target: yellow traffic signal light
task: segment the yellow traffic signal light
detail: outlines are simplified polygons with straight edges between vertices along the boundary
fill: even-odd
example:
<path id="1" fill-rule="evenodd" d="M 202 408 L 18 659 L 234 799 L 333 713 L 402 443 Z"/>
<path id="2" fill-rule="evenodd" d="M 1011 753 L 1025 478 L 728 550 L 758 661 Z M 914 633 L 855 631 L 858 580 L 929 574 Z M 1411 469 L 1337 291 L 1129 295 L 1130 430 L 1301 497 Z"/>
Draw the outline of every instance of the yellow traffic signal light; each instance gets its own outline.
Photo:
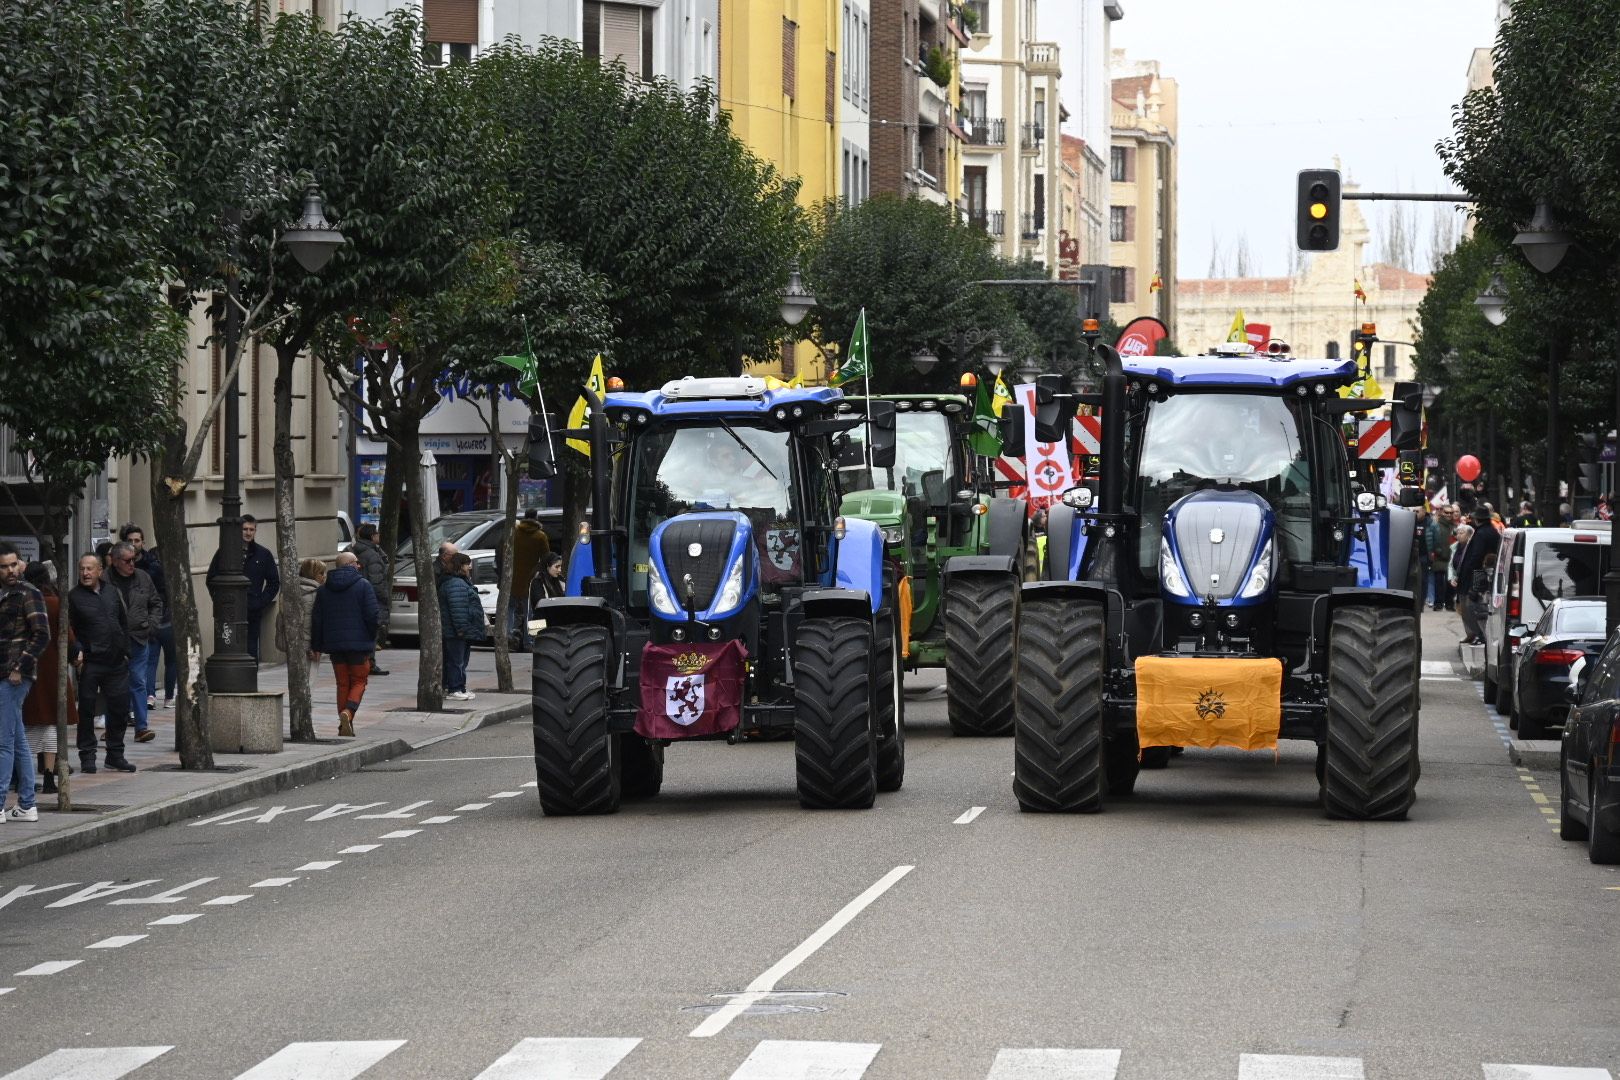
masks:
<path id="1" fill-rule="evenodd" d="M 1297 243 L 1302 250 L 1326 251 L 1337 249 L 1339 240 L 1342 185 L 1338 170 L 1301 170 L 1298 180 L 1297 222 Z"/>

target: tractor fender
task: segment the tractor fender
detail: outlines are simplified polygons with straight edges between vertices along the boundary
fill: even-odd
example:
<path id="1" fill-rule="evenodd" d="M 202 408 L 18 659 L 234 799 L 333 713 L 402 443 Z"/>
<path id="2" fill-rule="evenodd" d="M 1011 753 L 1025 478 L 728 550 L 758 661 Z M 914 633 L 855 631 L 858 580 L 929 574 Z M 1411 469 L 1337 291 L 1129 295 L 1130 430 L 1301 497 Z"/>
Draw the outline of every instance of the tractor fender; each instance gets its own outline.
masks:
<path id="1" fill-rule="evenodd" d="M 987 554 L 994 556 L 1006 556 L 1012 558 L 1016 564 L 1021 563 L 1026 539 L 1028 516 L 1026 504 L 1020 500 L 1004 497 L 994 497 L 988 500 L 987 517 Z"/>
<path id="2" fill-rule="evenodd" d="M 1105 614 L 1106 643 L 1121 640 L 1123 633 L 1124 603 L 1122 594 L 1101 582 L 1093 581 L 1039 581 L 1021 583 L 1020 602 L 1055 599 L 1070 603 L 1088 603 L 1102 606 Z"/>
<path id="3" fill-rule="evenodd" d="M 1062 582 L 1075 580 L 1078 563 L 1075 554 L 1076 515 L 1073 509 L 1061 503 L 1054 503 L 1047 512 L 1046 551 L 1045 565 L 1041 568 L 1042 578 L 1047 581 Z"/>
<path id="4" fill-rule="evenodd" d="M 1019 572 L 1017 560 L 1011 553 L 1004 555 L 955 556 L 946 560 L 941 570 L 942 577 L 947 578 L 955 574 L 978 573 L 1003 574 L 1015 575 Z"/>
<path id="5" fill-rule="evenodd" d="M 1356 605 L 1395 609 L 1411 612 L 1414 607 L 1414 594 L 1410 591 L 1402 589 L 1374 588 L 1342 588 L 1334 588 L 1328 595 L 1318 598 L 1318 611 L 1326 610 L 1326 619 L 1313 620 L 1322 630 L 1331 625 L 1333 611 L 1342 606 Z"/>
<path id="6" fill-rule="evenodd" d="M 800 602 L 800 610 L 805 618 L 849 617 L 870 621 L 876 608 L 870 593 L 861 589 L 837 588 L 818 588 L 805 591 Z"/>
<path id="7" fill-rule="evenodd" d="M 845 535 L 836 544 L 835 589 L 817 592 L 833 592 L 864 593 L 866 599 L 864 618 L 877 611 L 883 600 L 884 572 L 883 547 L 883 535 L 880 528 L 872 522 L 857 518 L 845 518 Z"/>
<path id="8" fill-rule="evenodd" d="M 538 602 L 534 609 L 536 616 L 544 620 L 547 628 L 587 625 L 601 626 L 608 631 L 610 652 L 620 656 L 621 678 L 623 670 L 623 654 L 628 646 L 630 636 L 624 612 L 614 607 L 603 597 L 585 597 L 565 596 Z"/>
<path id="9" fill-rule="evenodd" d="M 1399 587 L 1408 583 L 1416 529 L 1416 516 L 1414 512 L 1403 507 L 1391 506 L 1386 509 L 1387 518 L 1383 532 L 1386 548 L 1387 584 Z"/>

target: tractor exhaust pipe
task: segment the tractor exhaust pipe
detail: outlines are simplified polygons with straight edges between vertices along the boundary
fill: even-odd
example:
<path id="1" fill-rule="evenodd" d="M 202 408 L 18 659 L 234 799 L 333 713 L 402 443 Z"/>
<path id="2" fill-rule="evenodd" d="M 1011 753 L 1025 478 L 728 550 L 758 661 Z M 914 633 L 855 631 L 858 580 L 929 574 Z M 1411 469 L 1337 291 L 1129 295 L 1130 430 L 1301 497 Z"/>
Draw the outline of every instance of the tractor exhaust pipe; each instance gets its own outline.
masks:
<path id="1" fill-rule="evenodd" d="M 1124 457 L 1127 420 L 1126 388 L 1127 381 L 1119 354 L 1114 347 L 1104 344 L 1096 347 L 1104 362 L 1105 371 L 1101 381 L 1102 410 L 1100 447 L 1101 459 L 1099 510 L 1102 515 L 1118 515 L 1124 506 L 1125 467 Z"/>
<path id="2" fill-rule="evenodd" d="M 603 399 L 587 384 L 582 390 L 589 409 L 592 491 L 591 529 L 592 539 L 591 543 L 594 577 L 605 580 L 610 577 L 612 565 L 609 544 L 612 538 L 610 456 L 608 430 Z"/>

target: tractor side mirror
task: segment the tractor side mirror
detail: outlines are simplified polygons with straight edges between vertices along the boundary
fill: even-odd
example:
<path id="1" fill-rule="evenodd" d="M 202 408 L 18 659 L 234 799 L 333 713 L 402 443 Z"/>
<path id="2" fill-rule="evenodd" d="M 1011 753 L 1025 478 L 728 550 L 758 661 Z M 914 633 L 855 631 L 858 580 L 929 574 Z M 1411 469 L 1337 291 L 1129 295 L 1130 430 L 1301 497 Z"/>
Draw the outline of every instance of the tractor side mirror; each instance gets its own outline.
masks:
<path id="1" fill-rule="evenodd" d="M 1399 490 L 1398 497 L 1398 505 L 1408 508 L 1422 507 L 1426 501 L 1426 492 L 1420 487 L 1404 487 Z"/>
<path id="2" fill-rule="evenodd" d="M 1025 428 L 1023 407 L 1016 404 L 1007 404 L 1003 408 L 999 422 L 1003 457 L 1020 458 L 1025 455 Z"/>
<path id="3" fill-rule="evenodd" d="M 1399 382 L 1395 384 L 1393 404 L 1391 411 L 1391 444 L 1397 452 L 1421 450 L 1422 438 L 1422 385 L 1415 382 Z"/>
<path id="4" fill-rule="evenodd" d="M 895 404 L 891 401 L 869 401 L 870 418 L 869 433 L 871 462 L 874 468 L 893 468 L 897 459 L 897 425 Z"/>
<path id="5" fill-rule="evenodd" d="M 547 479 L 557 476 L 557 469 L 551 431 L 552 413 L 534 413 L 528 420 L 527 445 L 528 474 L 530 479 Z"/>
<path id="6" fill-rule="evenodd" d="M 1054 443 L 1066 441 L 1079 401 L 1071 394 L 1065 393 L 1061 375 L 1042 375 L 1037 378 L 1035 385 L 1035 433 L 1037 441 L 1044 443 Z"/>

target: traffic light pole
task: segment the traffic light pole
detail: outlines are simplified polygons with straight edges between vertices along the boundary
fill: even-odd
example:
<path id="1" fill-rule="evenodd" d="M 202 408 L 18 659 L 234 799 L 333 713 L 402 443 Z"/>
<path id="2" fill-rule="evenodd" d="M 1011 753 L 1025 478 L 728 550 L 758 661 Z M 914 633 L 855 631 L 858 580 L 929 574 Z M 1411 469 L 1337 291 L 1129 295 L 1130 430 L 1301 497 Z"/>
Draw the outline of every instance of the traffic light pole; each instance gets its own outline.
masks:
<path id="1" fill-rule="evenodd" d="M 1462 194 L 1434 193 L 1407 193 L 1357 192 L 1344 192 L 1340 195 L 1343 200 L 1440 202 L 1453 203 L 1472 203 L 1478 201 L 1476 198 Z"/>

